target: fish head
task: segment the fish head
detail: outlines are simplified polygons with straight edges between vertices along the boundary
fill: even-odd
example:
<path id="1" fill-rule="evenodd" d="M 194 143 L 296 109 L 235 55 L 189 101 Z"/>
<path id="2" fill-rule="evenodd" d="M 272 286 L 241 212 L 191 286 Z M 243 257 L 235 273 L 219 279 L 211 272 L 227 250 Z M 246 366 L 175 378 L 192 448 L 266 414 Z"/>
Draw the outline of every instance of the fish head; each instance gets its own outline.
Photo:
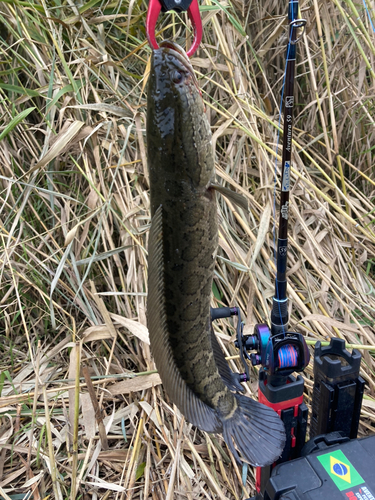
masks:
<path id="1" fill-rule="evenodd" d="M 155 91 L 154 98 L 162 98 L 167 94 L 172 92 L 174 95 L 189 92 L 196 91 L 201 94 L 195 74 L 192 66 L 185 51 L 176 44 L 170 41 L 163 41 L 158 49 L 153 51 L 151 65 L 149 92 Z"/>
<path id="2" fill-rule="evenodd" d="M 161 42 L 160 49 L 153 50 L 149 79 L 148 96 L 157 108 L 165 112 L 167 108 L 171 110 L 186 104 L 187 97 L 190 96 L 189 102 L 198 103 L 203 109 L 203 101 L 197 80 L 192 66 L 184 50 L 176 44 L 170 41 Z"/>
<path id="3" fill-rule="evenodd" d="M 149 172 L 151 177 L 159 178 L 161 187 L 175 181 L 180 186 L 205 187 L 212 177 L 214 168 L 211 142 L 211 130 L 205 113 L 203 100 L 193 68 L 186 54 L 182 48 L 172 42 L 163 42 L 158 49 L 153 50 L 148 84 L 147 101 L 147 127 L 146 131 L 147 139 Z"/>

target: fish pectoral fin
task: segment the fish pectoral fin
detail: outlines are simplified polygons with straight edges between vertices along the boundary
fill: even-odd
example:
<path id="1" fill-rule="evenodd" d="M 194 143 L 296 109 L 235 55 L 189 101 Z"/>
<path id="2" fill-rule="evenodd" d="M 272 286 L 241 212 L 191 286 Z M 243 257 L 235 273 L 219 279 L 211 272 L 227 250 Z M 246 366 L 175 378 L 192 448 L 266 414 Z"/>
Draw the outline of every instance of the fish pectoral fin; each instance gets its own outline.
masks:
<path id="1" fill-rule="evenodd" d="M 161 205 L 153 216 L 150 230 L 148 252 L 148 294 L 147 313 L 151 350 L 165 390 L 170 398 L 189 422 L 207 432 L 222 432 L 222 423 L 215 410 L 200 400 L 188 386 L 182 376 L 176 363 L 170 343 L 167 320 L 166 307 L 165 280 L 163 246 L 163 210 Z"/>
<path id="2" fill-rule="evenodd" d="M 213 183 L 209 184 L 209 189 L 214 189 L 220 193 L 224 196 L 228 198 L 231 202 L 247 211 L 248 211 L 248 201 L 244 196 L 237 193 L 223 186 Z"/>
<path id="3" fill-rule="evenodd" d="M 211 342 L 214 358 L 220 375 L 222 379 L 227 386 L 230 390 L 244 392 L 244 388 L 239 381 L 237 377 L 238 373 L 233 373 L 230 368 L 221 349 L 215 334 L 212 327 L 211 330 Z"/>

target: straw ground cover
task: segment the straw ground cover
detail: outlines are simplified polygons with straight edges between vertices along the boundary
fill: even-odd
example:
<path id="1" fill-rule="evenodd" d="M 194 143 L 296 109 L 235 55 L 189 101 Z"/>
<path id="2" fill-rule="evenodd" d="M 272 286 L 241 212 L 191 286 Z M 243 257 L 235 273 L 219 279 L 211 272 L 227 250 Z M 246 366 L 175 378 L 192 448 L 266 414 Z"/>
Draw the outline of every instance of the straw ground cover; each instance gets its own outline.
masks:
<path id="1" fill-rule="evenodd" d="M 254 470 L 239 470 L 221 438 L 201 433 L 186 423 L 163 391 L 150 354 L 146 318 L 147 274 L 147 242 L 150 220 L 145 128 L 147 68 L 151 52 L 145 40 L 146 1 L 107 2 L 95 0 L 86 3 L 8 0 L 0 5 L 0 181 L 1 185 L 0 322 L 1 333 L 0 388 L 0 493 L 3 498 L 71 498 L 162 499 L 247 498 L 254 488 Z M 374 332 L 375 303 L 374 152 L 375 35 L 361 1 L 310 0 L 301 2 L 302 16 L 309 21 L 298 46 L 294 148 L 290 215 L 289 290 L 292 328 L 301 331 L 312 343 L 337 336 L 363 348 L 362 375 L 368 384 L 361 416 L 360 435 L 373 432 L 375 423 Z M 279 103 L 285 61 L 287 3 L 276 1 L 203 0 L 202 7 L 204 33 L 202 46 L 193 59 L 213 133 L 218 181 L 245 196 L 249 202 L 248 214 L 219 197 L 220 243 L 211 305 L 240 305 L 246 319 L 245 333 L 251 333 L 254 323 L 267 322 L 274 283 L 273 247 L 275 167 Z M 185 16 L 168 14 L 159 21 L 160 38 L 172 37 L 183 46 L 192 40 Z M 227 356 L 235 356 L 233 323 L 225 320 L 215 323 L 216 333 Z M 311 403 L 312 365 L 305 370 L 307 404 Z M 248 395 L 256 396 L 256 369 L 247 388 Z M 242 370 L 237 358 L 229 360 L 233 370 Z M 375 19 L 375 3 L 368 0 L 369 14 Z"/>

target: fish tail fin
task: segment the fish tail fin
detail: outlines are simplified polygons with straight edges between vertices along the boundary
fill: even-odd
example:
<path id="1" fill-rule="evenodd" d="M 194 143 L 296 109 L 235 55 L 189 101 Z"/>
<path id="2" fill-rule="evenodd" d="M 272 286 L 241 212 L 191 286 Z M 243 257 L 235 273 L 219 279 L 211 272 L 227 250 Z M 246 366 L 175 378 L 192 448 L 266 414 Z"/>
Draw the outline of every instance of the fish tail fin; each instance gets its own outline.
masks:
<path id="1" fill-rule="evenodd" d="M 274 463 L 281 455 L 284 447 L 286 438 L 284 424 L 276 412 L 272 409 L 248 397 L 236 394 L 238 406 L 232 416 L 227 419 L 223 418 L 223 435 L 224 439 L 237 462 L 242 462 L 234 445 L 237 447 L 244 459 L 254 466 L 261 467 Z"/>

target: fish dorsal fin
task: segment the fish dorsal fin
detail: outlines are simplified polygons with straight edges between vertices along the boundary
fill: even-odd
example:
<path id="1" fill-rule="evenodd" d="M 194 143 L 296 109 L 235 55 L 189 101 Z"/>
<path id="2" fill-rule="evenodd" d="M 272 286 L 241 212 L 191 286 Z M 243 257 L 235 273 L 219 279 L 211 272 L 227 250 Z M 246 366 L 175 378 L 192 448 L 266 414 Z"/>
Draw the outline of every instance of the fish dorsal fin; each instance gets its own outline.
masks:
<path id="1" fill-rule="evenodd" d="M 174 358 L 169 338 L 166 312 L 165 295 L 165 284 L 163 246 L 163 210 L 161 205 L 156 211 L 153 217 L 149 236 L 148 257 L 148 324 L 151 348 L 154 359 L 165 389 L 170 398 L 189 422 L 207 432 L 222 432 L 222 424 L 214 409 L 202 402 L 187 385 L 181 375 Z"/>

